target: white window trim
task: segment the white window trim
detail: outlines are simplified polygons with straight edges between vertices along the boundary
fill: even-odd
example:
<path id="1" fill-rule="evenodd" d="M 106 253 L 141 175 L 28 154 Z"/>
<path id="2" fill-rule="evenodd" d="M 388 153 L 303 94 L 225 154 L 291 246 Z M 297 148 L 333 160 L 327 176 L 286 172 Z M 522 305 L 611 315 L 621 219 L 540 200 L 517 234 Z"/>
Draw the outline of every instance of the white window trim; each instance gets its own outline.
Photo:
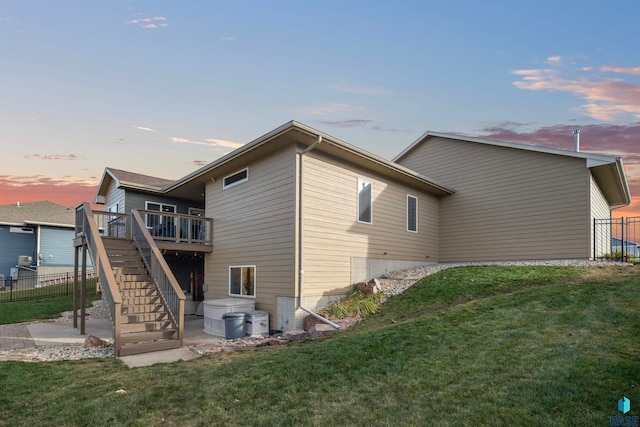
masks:
<path id="1" fill-rule="evenodd" d="M 223 189 L 231 188 L 232 187 L 248 181 L 249 179 L 249 170 L 248 168 L 244 168 L 224 177 L 223 180 Z M 226 179 L 233 176 L 241 173 L 243 172 L 246 171 L 246 177 L 240 180 L 234 182 L 228 185 L 225 184 Z"/>
<path id="2" fill-rule="evenodd" d="M 256 265 L 232 265 L 234 266 L 229 266 L 228 271 L 228 295 L 233 297 L 246 298 L 250 298 L 255 299 L 257 292 L 257 270 Z M 231 293 L 231 270 L 234 268 L 253 268 L 254 293 L 254 295 L 250 295 L 234 294 Z"/>
<path id="3" fill-rule="evenodd" d="M 416 233 L 418 233 L 418 220 L 419 216 L 418 211 L 419 202 L 418 197 L 413 195 L 407 194 L 406 211 L 406 226 L 407 232 Z M 410 230 L 409 227 L 409 199 L 411 198 L 415 199 L 415 230 Z"/>
<path id="4" fill-rule="evenodd" d="M 165 203 L 152 201 L 145 201 L 145 210 L 150 210 L 154 212 L 158 212 L 159 216 L 159 223 L 157 224 L 163 224 L 164 222 L 164 215 L 162 214 L 166 213 L 177 214 L 177 207 L 178 206 Z M 160 206 L 160 210 L 158 211 L 152 210 L 148 208 L 149 204 L 155 204 Z M 163 212 L 162 207 L 167 206 L 173 207 L 173 212 Z M 145 224 L 147 224 L 147 228 L 151 228 L 148 225 L 148 215 L 150 214 L 145 214 Z"/>
<path id="5" fill-rule="evenodd" d="M 373 224 L 373 182 L 360 178 L 358 178 L 357 183 L 357 195 L 356 193 L 357 201 L 356 217 L 358 223 L 367 224 Z M 369 203 L 370 213 L 370 221 L 364 221 L 360 220 L 360 190 L 363 183 L 371 185 L 371 191 Z"/>
<path id="6" fill-rule="evenodd" d="M 188 209 L 188 214 L 194 216 L 199 216 L 204 217 L 205 215 L 205 210 L 200 208 L 196 208 L 190 207 Z"/>

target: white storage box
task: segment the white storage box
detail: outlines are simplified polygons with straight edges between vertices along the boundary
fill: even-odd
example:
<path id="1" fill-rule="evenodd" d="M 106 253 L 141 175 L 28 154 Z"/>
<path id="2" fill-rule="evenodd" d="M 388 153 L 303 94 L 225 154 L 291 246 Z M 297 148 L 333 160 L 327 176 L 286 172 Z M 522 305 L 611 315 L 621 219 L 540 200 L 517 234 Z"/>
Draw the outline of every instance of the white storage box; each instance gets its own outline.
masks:
<path id="1" fill-rule="evenodd" d="M 262 311 L 252 311 L 246 313 L 245 317 L 244 330 L 246 335 L 269 334 L 269 317 L 268 312 Z"/>
<path id="2" fill-rule="evenodd" d="M 210 334 L 221 337 L 225 337 L 225 322 L 223 319 L 223 314 L 231 312 L 250 312 L 255 311 L 255 302 L 251 300 L 236 298 L 225 298 L 227 299 L 209 300 L 203 301 L 204 328 L 204 332 Z"/>

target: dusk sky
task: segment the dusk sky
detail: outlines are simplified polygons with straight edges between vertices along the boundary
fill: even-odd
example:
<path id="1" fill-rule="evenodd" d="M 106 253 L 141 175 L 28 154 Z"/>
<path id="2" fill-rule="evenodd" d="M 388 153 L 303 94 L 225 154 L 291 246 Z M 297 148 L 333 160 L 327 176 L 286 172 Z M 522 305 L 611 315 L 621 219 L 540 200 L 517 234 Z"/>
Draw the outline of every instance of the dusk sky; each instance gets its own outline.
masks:
<path id="1" fill-rule="evenodd" d="M 620 156 L 624 160 L 634 202 L 631 207 L 614 211 L 615 216 L 640 216 L 640 0 L 583 1 L 330 1 L 29 1 L 3 0 L 0 4 L 0 204 L 47 200 L 71 207 L 92 199 L 105 166 L 174 180 L 293 119 L 390 160 L 428 130 L 572 150 L 574 129 L 581 129 L 581 151 Z"/>

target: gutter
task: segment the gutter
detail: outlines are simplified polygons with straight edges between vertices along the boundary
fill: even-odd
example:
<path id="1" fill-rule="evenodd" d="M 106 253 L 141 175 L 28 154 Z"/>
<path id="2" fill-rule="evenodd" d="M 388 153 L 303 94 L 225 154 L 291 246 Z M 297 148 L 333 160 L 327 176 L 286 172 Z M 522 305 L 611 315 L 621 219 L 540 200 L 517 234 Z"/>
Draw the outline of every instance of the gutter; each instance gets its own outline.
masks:
<path id="1" fill-rule="evenodd" d="M 304 214 L 303 191 L 303 186 L 304 156 L 318 146 L 323 140 L 322 135 L 318 135 L 318 140 L 298 154 L 299 158 L 298 189 L 299 193 L 298 198 L 299 202 L 298 211 L 298 224 L 299 228 L 298 232 L 299 242 L 298 255 L 299 277 L 299 301 L 298 308 L 315 318 L 329 325 L 335 329 L 340 329 L 339 325 L 319 315 L 313 311 L 303 306 L 304 276 L 304 244 Z"/>

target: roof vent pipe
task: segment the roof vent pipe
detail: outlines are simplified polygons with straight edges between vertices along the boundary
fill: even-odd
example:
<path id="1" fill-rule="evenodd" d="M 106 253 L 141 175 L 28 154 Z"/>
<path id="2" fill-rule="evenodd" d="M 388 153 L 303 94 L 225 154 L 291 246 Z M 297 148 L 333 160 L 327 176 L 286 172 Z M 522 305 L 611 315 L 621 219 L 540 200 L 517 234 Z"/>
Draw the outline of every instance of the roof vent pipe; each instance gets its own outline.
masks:
<path id="1" fill-rule="evenodd" d="M 580 133 L 580 129 L 576 129 L 573 131 L 574 139 L 574 150 L 575 152 L 579 152 L 580 150 L 580 139 L 579 137 Z"/>

